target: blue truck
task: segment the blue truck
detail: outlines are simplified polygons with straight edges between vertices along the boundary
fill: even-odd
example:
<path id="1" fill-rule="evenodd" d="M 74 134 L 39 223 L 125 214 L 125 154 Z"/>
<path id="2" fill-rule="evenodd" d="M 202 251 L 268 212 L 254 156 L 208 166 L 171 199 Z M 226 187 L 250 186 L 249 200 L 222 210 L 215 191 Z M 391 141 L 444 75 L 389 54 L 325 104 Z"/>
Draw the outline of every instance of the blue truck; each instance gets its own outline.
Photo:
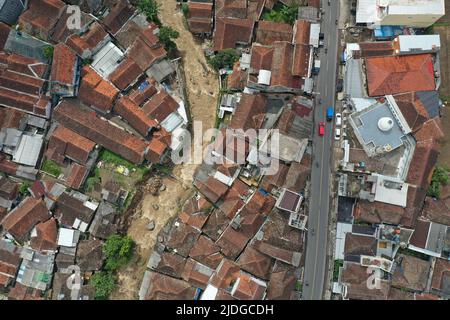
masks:
<path id="1" fill-rule="evenodd" d="M 328 107 L 327 110 L 327 117 L 326 115 L 327 121 L 332 121 L 334 116 L 334 111 L 333 107 Z"/>

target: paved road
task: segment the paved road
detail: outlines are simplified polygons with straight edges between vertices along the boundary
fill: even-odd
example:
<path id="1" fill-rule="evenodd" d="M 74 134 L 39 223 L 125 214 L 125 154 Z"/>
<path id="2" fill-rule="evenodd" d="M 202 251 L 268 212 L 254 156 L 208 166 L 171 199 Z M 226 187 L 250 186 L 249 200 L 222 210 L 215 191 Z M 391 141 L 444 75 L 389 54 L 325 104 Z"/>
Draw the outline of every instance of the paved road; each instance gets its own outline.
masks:
<path id="1" fill-rule="evenodd" d="M 326 107 L 335 105 L 338 35 L 338 28 L 335 22 L 339 15 L 339 0 L 332 0 L 329 7 L 326 0 L 322 0 L 322 7 L 325 11 L 322 20 L 321 32 L 324 33 L 324 47 L 320 51 L 321 69 L 317 81 L 315 90 L 316 94 L 316 104 L 314 118 L 315 127 L 313 141 L 313 164 L 311 176 L 311 184 L 310 205 L 306 253 L 305 268 L 302 299 L 309 300 L 319 300 L 323 298 L 326 283 L 327 267 L 327 251 L 330 198 L 331 154 L 334 141 L 333 122 L 326 122 Z M 325 137 L 318 137 L 318 125 L 322 120 L 326 123 Z M 324 48 L 328 48 L 326 54 Z"/>

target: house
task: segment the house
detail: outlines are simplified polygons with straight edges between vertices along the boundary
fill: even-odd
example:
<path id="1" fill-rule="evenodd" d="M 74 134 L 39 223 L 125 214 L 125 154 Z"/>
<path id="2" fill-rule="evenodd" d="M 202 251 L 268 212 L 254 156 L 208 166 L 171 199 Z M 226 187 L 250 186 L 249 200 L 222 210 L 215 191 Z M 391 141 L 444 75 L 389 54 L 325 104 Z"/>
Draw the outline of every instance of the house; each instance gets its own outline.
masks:
<path id="1" fill-rule="evenodd" d="M 55 217 L 56 217 L 61 225 L 67 227 L 77 229 L 83 232 L 87 231 L 98 205 L 92 202 L 88 201 L 87 195 L 76 194 L 72 195 L 65 192 L 60 195 L 56 203 Z"/>
<path id="2" fill-rule="evenodd" d="M 16 182 L 6 177 L 0 176 L 0 207 L 5 208 L 9 210 L 12 206 L 16 200 L 19 194 L 19 183 Z"/>
<path id="3" fill-rule="evenodd" d="M 43 293 L 41 290 L 25 286 L 19 283 L 16 283 L 13 288 L 12 287 L 8 295 L 8 300 L 21 300 L 19 301 L 28 300 L 43 300 Z"/>
<path id="4" fill-rule="evenodd" d="M 111 181 L 106 182 L 103 187 L 101 192 L 103 200 L 115 205 L 123 206 L 126 200 L 128 195 L 128 191 L 124 190 L 120 185 L 119 183 L 113 180 L 109 180 Z"/>
<path id="5" fill-rule="evenodd" d="M 173 223 L 171 228 L 164 242 L 164 243 L 168 248 L 172 248 L 175 252 L 184 257 L 188 257 L 189 253 L 197 241 L 200 235 L 200 231 L 188 225 L 181 222 L 177 219 Z"/>
<path id="6" fill-rule="evenodd" d="M 102 201 L 99 206 L 96 212 L 93 220 L 89 228 L 88 232 L 96 238 L 103 239 L 107 239 L 111 235 L 116 233 L 117 226 L 116 226 L 115 222 L 117 215 L 116 209 L 110 204 L 106 202 Z"/>
<path id="7" fill-rule="evenodd" d="M 59 0 L 38 0 L 36 1 L 31 1 L 27 10 L 24 11 L 20 16 L 18 22 L 22 29 L 27 33 L 45 40 L 49 39 L 52 31 L 65 10 L 66 6 L 64 2 Z"/>
<path id="8" fill-rule="evenodd" d="M 52 69 L 50 79 L 50 93 L 62 97 L 73 97 L 77 95 L 80 78 L 80 73 L 79 68 L 81 64 L 79 59 L 75 52 L 66 45 L 62 43 L 55 46 L 53 56 Z"/>
<path id="9" fill-rule="evenodd" d="M 86 164 L 90 155 L 94 150 L 95 146 L 94 142 L 61 125 L 59 125 L 53 132 L 50 137 L 46 154 L 48 158 L 60 164 L 63 164 L 66 158 L 77 162 L 81 164 Z"/>
<path id="10" fill-rule="evenodd" d="M 343 295 L 344 299 L 357 300 L 386 300 L 389 293 L 390 285 L 388 281 L 380 279 L 379 284 L 376 288 L 374 288 L 367 286 L 367 280 L 374 272 L 368 272 L 367 268 L 357 263 L 345 262 L 343 267 L 340 272 L 339 277 L 340 282 L 345 287 Z"/>
<path id="11" fill-rule="evenodd" d="M 30 245 L 33 250 L 41 252 L 56 252 L 57 246 L 58 229 L 57 222 L 54 218 L 52 218 L 44 222 L 37 224 L 31 234 L 31 240 Z"/>
<path id="12" fill-rule="evenodd" d="M 105 114 L 110 112 L 113 107 L 115 100 L 119 93 L 118 89 L 114 87 L 111 83 L 105 80 L 90 66 L 85 66 L 82 70 L 82 76 L 78 96 L 81 101 L 87 105 L 93 108 L 97 111 Z"/>
<path id="13" fill-rule="evenodd" d="M 195 288 L 185 281 L 177 279 L 158 273 L 150 271 L 146 271 L 144 276 L 143 287 L 141 287 L 140 300 L 193 300 L 196 294 Z"/>
<path id="14" fill-rule="evenodd" d="M 275 260 L 270 257 L 263 254 L 258 251 L 249 244 L 244 250 L 242 254 L 238 257 L 237 263 L 241 269 L 259 278 L 268 280 L 274 265 Z"/>
<path id="15" fill-rule="evenodd" d="M 208 286 L 208 282 L 214 271 L 214 270 L 192 259 L 187 259 L 185 266 L 181 275 L 182 279 L 190 284 L 195 287 L 203 290 Z"/>
<path id="16" fill-rule="evenodd" d="M 271 300 L 295 300 L 294 290 L 297 282 L 297 280 L 294 274 L 294 270 L 289 266 L 285 264 L 276 261 L 274 268 L 270 274 L 270 278 L 267 287 L 267 292 L 266 299 Z"/>
<path id="17" fill-rule="evenodd" d="M 263 300 L 266 294 L 267 284 L 264 282 L 256 278 L 249 275 L 241 274 L 237 279 L 231 291 L 231 295 L 235 298 L 242 300 Z"/>
<path id="18" fill-rule="evenodd" d="M 18 241 L 22 242 L 27 240 L 30 233 L 36 225 L 49 219 L 50 217 L 46 206 L 42 199 L 37 199 L 30 197 L 28 197 L 9 213 L 0 223 L 4 230 Z"/>
<path id="19" fill-rule="evenodd" d="M 92 23 L 87 31 L 81 34 L 74 33 L 66 39 L 66 44 L 73 50 L 83 59 L 89 59 L 100 51 L 106 44 L 110 42 L 111 37 L 103 28 L 98 22 Z"/>
<path id="20" fill-rule="evenodd" d="M 426 261 L 416 257 L 400 254 L 396 259 L 398 262 L 395 268 L 393 275 L 392 282 L 392 286 L 409 289 L 418 292 L 422 292 L 426 289 L 427 283 L 429 276 L 431 264 L 429 261 Z"/>
<path id="21" fill-rule="evenodd" d="M 149 117 L 156 120 L 160 123 L 164 121 L 167 117 L 178 109 L 178 104 L 174 98 L 164 90 L 162 90 L 155 95 L 142 107 L 142 111 Z"/>
<path id="22" fill-rule="evenodd" d="M 448 284 L 450 275 L 450 262 L 443 259 L 436 259 L 433 272 L 431 285 L 431 289 L 439 295 L 441 295 L 447 298 L 450 296 L 450 289 Z"/>
<path id="23" fill-rule="evenodd" d="M 245 47 L 250 45 L 253 34 L 254 28 L 255 23 L 253 19 L 244 19 L 224 18 L 216 18 L 215 25 L 214 35 L 213 39 L 214 43 L 213 50 L 216 51 L 221 51 L 226 49 L 230 49 L 238 47 Z"/>
<path id="24" fill-rule="evenodd" d="M 103 250 L 103 242 L 96 239 L 90 240 L 83 240 L 78 243 L 76 256 L 76 260 L 77 264 L 82 272 L 91 271 L 99 271 L 103 264 L 105 257 Z"/>
<path id="25" fill-rule="evenodd" d="M 102 22 L 106 29 L 113 35 L 117 34 L 117 33 L 135 13 L 136 9 L 130 4 L 129 4 L 128 0 L 121 0 L 116 2 Z"/>
<path id="26" fill-rule="evenodd" d="M 302 57 L 298 56 L 299 47 L 296 54 L 296 46 L 289 41 L 276 41 L 270 46 L 264 46 L 254 43 L 251 50 L 251 65 L 250 65 L 248 82 L 247 87 L 264 92 L 277 93 L 301 93 L 304 81 L 299 71 L 301 68 L 295 67 L 294 63 L 300 63 L 302 59 L 309 60 L 309 50 L 303 51 L 306 55 Z"/>
<path id="27" fill-rule="evenodd" d="M 189 253 L 189 257 L 199 262 L 204 265 L 209 267 L 215 270 L 218 266 L 224 257 L 220 251 L 220 247 L 216 244 L 208 237 L 204 235 L 201 235 L 196 242 Z"/>
<path id="28" fill-rule="evenodd" d="M 260 129 L 265 119 L 266 107 L 267 101 L 267 97 L 261 94 L 251 95 L 252 94 L 243 93 L 239 102 L 236 107 L 236 109 L 229 127 L 235 130 L 244 130 L 244 132 L 249 129 Z"/>
<path id="29" fill-rule="evenodd" d="M 425 2 L 416 3 L 416 1 L 406 0 L 389 0 L 385 1 L 375 0 L 358 0 L 358 4 L 356 14 L 356 24 L 366 24 L 369 26 L 375 25 L 402 26 L 407 26 L 421 28 L 426 28 L 434 23 L 445 14 L 445 4 L 444 0 L 432 0 Z"/>
<path id="30" fill-rule="evenodd" d="M 40 290 L 45 292 L 51 285 L 52 282 L 54 265 L 55 255 L 53 254 L 42 254 L 31 249 L 27 248 L 23 248 L 21 255 L 23 259 L 19 269 L 18 275 L 16 279 L 17 282 L 25 286 Z"/>
<path id="31" fill-rule="evenodd" d="M 22 259 L 20 255 L 20 248 L 15 245 L 10 241 L 0 240 L 0 290 L 4 290 L 11 286 L 15 279 L 21 263 Z"/>
<path id="32" fill-rule="evenodd" d="M 292 41 L 293 35 L 293 30 L 291 25 L 284 23 L 280 23 L 269 21 L 265 21 L 263 20 L 258 22 L 256 34 L 256 42 L 262 45 L 272 45 L 276 41 L 285 41 L 289 42 Z"/>
<path id="33" fill-rule="evenodd" d="M 51 32 L 50 38 L 51 42 L 57 44 L 66 42 L 67 38 L 73 35 L 79 35 L 87 31 L 92 23 L 95 21 L 94 16 L 91 15 L 82 10 L 80 13 L 80 24 L 79 28 L 73 26 L 73 16 L 74 12 L 68 6 L 66 8 Z"/>
<path id="34" fill-rule="evenodd" d="M 22 12 L 25 8 L 25 2 L 22 0 L 13 0 L 9 1 L 4 1 L 0 6 L 0 22 L 2 22 L 6 23 L 10 25 L 14 25 Z"/>
<path id="35" fill-rule="evenodd" d="M 430 54 L 420 54 L 416 55 L 392 56 L 365 58 L 368 93 L 370 97 L 388 95 L 418 91 L 430 91 L 436 89 L 435 72 L 432 55 Z"/>
<path id="36" fill-rule="evenodd" d="M 115 86 L 121 90 L 124 90 L 133 85 L 143 73 L 144 71 L 130 57 L 128 57 L 123 60 L 115 70 L 109 75 L 109 79 Z"/>
<path id="37" fill-rule="evenodd" d="M 432 222 L 419 218 L 416 222 L 414 231 L 411 237 L 409 244 L 409 248 L 414 251 L 422 253 L 430 256 L 446 258 L 450 257 L 450 250 L 447 238 L 450 234 L 450 230 L 447 226 L 438 223 Z"/>
<path id="38" fill-rule="evenodd" d="M 205 36 L 209 36 L 212 34 L 213 26 L 213 3 L 208 2 L 196 1 L 188 1 L 188 13 L 187 20 L 189 27 L 190 32 L 196 35 Z"/>
<path id="39" fill-rule="evenodd" d="M 64 100 L 54 110 L 55 119 L 66 127 L 123 157 L 131 162 L 139 164 L 143 162 L 147 147 L 145 142 L 104 120 L 103 120 L 89 112 L 82 110 L 72 102 Z"/>
<path id="40" fill-rule="evenodd" d="M 114 112 L 121 116 L 125 120 L 144 137 L 148 137 L 152 130 L 154 130 L 158 125 L 158 121 L 153 118 L 142 109 L 131 99 L 127 96 L 124 96 L 119 99 L 114 108 Z"/>
<path id="41" fill-rule="evenodd" d="M 187 259 L 175 253 L 165 251 L 160 253 L 156 251 L 152 253 L 149 259 L 147 266 L 149 269 L 175 278 L 180 278 L 185 266 Z"/>
<path id="42" fill-rule="evenodd" d="M 27 58 L 22 58 L 16 55 L 2 55 L 1 64 L 7 67 L 0 70 L 0 105 L 25 112 L 42 117 L 49 118 L 51 110 L 51 100 L 44 95 L 44 87 L 45 81 L 42 77 L 47 66 L 46 65 Z M 36 62 L 37 64 L 33 66 Z"/>
<path id="43" fill-rule="evenodd" d="M 199 194 L 195 194 L 193 197 L 186 201 L 186 202 L 183 206 L 181 213 L 179 214 L 179 218 L 182 222 L 187 224 L 199 230 L 201 230 L 209 216 L 212 206 L 204 197 Z"/>

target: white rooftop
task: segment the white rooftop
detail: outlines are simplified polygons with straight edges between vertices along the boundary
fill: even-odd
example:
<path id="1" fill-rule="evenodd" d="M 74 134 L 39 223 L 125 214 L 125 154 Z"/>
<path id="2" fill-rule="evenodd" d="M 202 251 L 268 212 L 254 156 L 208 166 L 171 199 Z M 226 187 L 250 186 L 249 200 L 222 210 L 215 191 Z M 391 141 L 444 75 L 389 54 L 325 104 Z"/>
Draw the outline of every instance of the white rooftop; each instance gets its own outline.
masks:
<path id="1" fill-rule="evenodd" d="M 73 247 L 77 244 L 74 244 L 75 232 L 75 230 L 63 228 L 60 228 L 59 230 L 58 243 L 59 246 L 72 247 Z"/>
<path id="2" fill-rule="evenodd" d="M 398 38 L 400 52 L 407 52 L 419 50 L 422 51 L 430 51 L 439 50 L 441 46 L 439 34 L 434 34 L 432 35 L 399 35 Z M 396 40 L 397 42 L 397 37 Z"/>
<path id="3" fill-rule="evenodd" d="M 408 184 L 398 179 L 376 174 L 372 174 L 379 179 L 377 179 L 375 193 L 375 201 L 386 203 L 403 207 L 406 207 L 407 202 Z"/>
<path id="4" fill-rule="evenodd" d="M 93 60 L 92 66 L 102 77 L 106 79 L 119 65 L 124 55 L 122 51 L 115 45 L 111 42 L 110 42 L 102 48 L 94 57 L 94 62 Z"/>

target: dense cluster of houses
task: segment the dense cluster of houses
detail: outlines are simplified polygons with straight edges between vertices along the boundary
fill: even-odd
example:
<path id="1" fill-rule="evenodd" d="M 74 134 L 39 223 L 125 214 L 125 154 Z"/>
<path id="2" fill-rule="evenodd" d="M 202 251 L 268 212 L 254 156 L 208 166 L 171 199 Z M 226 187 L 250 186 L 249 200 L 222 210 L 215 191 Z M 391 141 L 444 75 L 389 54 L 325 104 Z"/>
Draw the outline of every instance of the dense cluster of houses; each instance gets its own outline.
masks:
<path id="1" fill-rule="evenodd" d="M 102 268 L 104 260 L 103 245 L 108 236 L 116 233 L 118 213 L 123 207 L 130 191 L 118 181 L 103 179 L 96 196 L 87 192 L 86 179 L 99 168 L 102 150 L 110 150 L 138 168 L 165 161 L 171 149 L 180 147 L 177 134 L 185 128 L 188 121 L 182 96 L 179 92 L 175 63 L 168 58 L 166 50 L 159 40 L 159 27 L 151 22 L 127 1 L 78 1 L 81 11 L 79 28 L 73 27 L 68 19 L 77 19 L 69 6 L 74 1 L 46 0 L 21 1 L 11 0 L 0 3 L 0 292 L 9 299 L 94 299 L 94 289 L 89 283 L 91 275 Z M 71 290 L 67 281 L 74 271 L 74 265 L 79 267 L 83 281 L 80 290 Z M 130 174 L 128 168 L 121 166 L 113 169 L 125 175 Z"/>
<path id="2" fill-rule="evenodd" d="M 427 195 L 439 154 L 438 143 L 443 137 L 440 119 L 442 102 L 437 91 L 441 83 L 440 56 L 441 38 L 437 35 L 424 33 L 422 28 L 430 26 L 445 13 L 444 1 L 387 1 L 376 10 L 369 11 L 380 2 L 359 0 L 356 14 L 356 23 L 362 28 L 369 28 L 371 40 L 357 43 L 347 42 L 342 54 L 344 89 L 339 98 L 343 107 L 344 137 L 339 143 L 343 156 L 339 164 L 338 181 L 338 214 L 335 247 L 335 276 L 332 291 L 346 299 L 437 299 L 450 297 L 450 211 L 446 204 L 448 186 L 442 186 L 441 197 Z M 373 280 L 367 280 L 373 274 Z M 395 33 L 387 35 L 394 29 Z"/>
<path id="3" fill-rule="evenodd" d="M 149 260 L 140 291 L 140 299 L 189 299 L 210 300 L 233 299 L 247 300 L 276 299 L 300 299 L 305 235 L 308 217 L 307 202 L 312 158 L 311 141 L 313 129 L 313 100 L 308 95 L 312 89 L 312 69 L 315 51 L 319 44 L 318 1 L 310 1 L 311 6 L 301 7 L 299 12 L 312 11 L 308 19 L 298 19 L 294 25 L 261 20 L 263 11 L 272 9 L 276 1 L 224 1 L 188 1 L 189 10 L 187 20 L 192 32 L 200 36 L 211 36 L 213 41 L 212 50 L 216 53 L 230 48 L 237 49 L 241 57 L 223 80 L 229 90 L 220 97 L 218 115 L 222 120 L 220 133 L 206 151 L 216 164 L 203 163 L 194 174 L 195 194 L 185 202 L 178 216 L 163 228 L 158 237 L 158 242 Z M 259 143 L 249 140 L 240 130 L 267 129 Z M 265 155 L 280 165 L 274 175 L 256 160 Z M 279 153 L 269 152 L 269 140 L 276 129 L 279 133 Z"/>

